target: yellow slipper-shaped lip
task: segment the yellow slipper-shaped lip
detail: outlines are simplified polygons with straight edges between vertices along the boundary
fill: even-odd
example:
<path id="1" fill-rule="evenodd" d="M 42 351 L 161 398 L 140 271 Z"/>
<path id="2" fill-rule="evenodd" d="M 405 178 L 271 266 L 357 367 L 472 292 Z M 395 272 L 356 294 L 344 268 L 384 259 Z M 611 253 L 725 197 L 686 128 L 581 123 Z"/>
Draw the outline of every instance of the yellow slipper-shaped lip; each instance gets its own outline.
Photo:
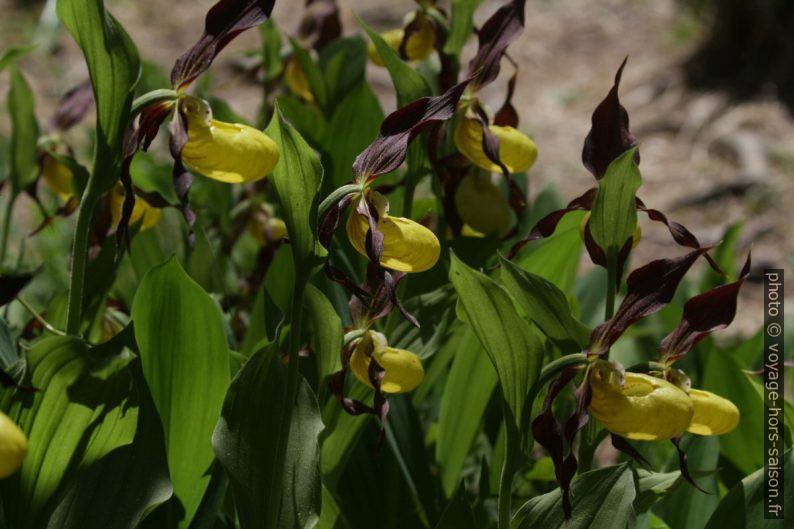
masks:
<path id="1" fill-rule="evenodd" d="M 161 215 L 161 210 L 152 206 L 142 198 L 138 196 L 135 200 L 135 204 L 128 223 L 132 226 L 141 220 L 140 232 L 154 227 L 158 222 Z M 120 221 L 124 198 L 124 193 L 123 188 L 119 185 L 110 193 L 110 203 L 111 223 L 113 230 L 117 227 Z"/>
<path id="2" fill-rule="evenodd" d="M 590 381 L 592 392 L 592 398 L 589 408 L 590 415 L 597 419 L 607 430 L 626 438 L 646 441 L 670 439 L 680 435 L 689 427 L 694 411 L 692 399 L 683 391 L 666 381 L 646 374 L 628 372 L 623 375 L 622 386 L 618 378 L 604 376 L 604 372 L 593 365 Z"/>
<path id="3" fill-rule="evenodd" d="M 4 413 L 0 412 L 0 479 L 8 477 L 17 471 L 24 461 L 28 448 L 28 444 L 26 436 L 14 422 Z"/>
<path id="4" fill-rule="evenodd" d="M 378 229 L 383 235 L 383 249 L 380 263 L 383 267 L 402 272 L 423 272 L 433 267 L 439 259 L 440 253 L 440 244 L 434 233 L 424 226 L 412 220 L 401 217 L 392 217 L 387 214 L 378 220 Z M 368 220 L 354 209 L 350 214 L 346 227 L 347 234 L 352 245 L 362 255 L 367 256 L 366 249 L 366 234 L 369 228 Z"/>
<path id="5" fill-rule="evenodd" d="M 426 58 L 433 52 L 435 45 L 435 32 L 431 21 L 426 16 L 422 15 L 419 21 L 417 29 L 411 33 L 406 44 L 405 53 L 409 61 L 418 61 Z M 380 35 L 389 47 L 395 50 L 399 50 L 404 37 L 404 29 L 398 28 L 381 33 Z M 369 58 L 375 64 L 382 67 L 385 65 L 376 48 L 374 43 L 370 42 L 367 49 Z"/>
<path id="6" fill-rule="evenodd" d="M 689 395 L 694 405 L 694 413 L 687 431 L 700 435 L 708 436 L 725 434 L 736 428 L 740 419 L 740 413 L 737 407 L 730 401 L 713 393 L 697 389 L 691 389 Z"/>
<path id="7" fill-rule="evenodd" d="M 384 370 L 384 376 L 381 382 L 381 390 L 386 393 L 401 393 L 411 391 L 421 383 L 424 377 L 424 369 L 418 356 L 414 353 L 407 350 L 388 347 L 384 336 L 380 332 L 368 331 L 367 335 L 361 339 L 354 350 L 350 360 L 350 368 L 358 380 L 372 387 L 369 377 L 368 371 L 371 358 L 366 352 L 369 347 L 373 347 L 372 356 Z"/>
<path id="8" fill-rule="evenodd" d="M 504 127 L 490 124 L 489 128 L 499 141 L 499 153 L 500 159 L 510 173 L 519 173 L 527 171 L 534 163 L 537 158 L 537 147 L 531 139 L 513 127 Z M 479 120 L 466 117 L 457 126 L 454 133 L 454 142 L 460 153 L 470 160 L 474 165 L 492 172 L 501 172 L 500 167 L 491 161 L 484 152 L 482 146 L 482 129 Z"/>
<path id="9" fill-rule="evenodd" d="M 263 132 L 247 125 L 227 123 L 212 119 L 211 109 L 205 101 L 191 96 L 183 96 L 180 105 L 188 124 L 188 139 L 182 150 L 182 160 L 187 168 L 210 178 L 228 183 L 244 183 L 256 181 L 270 174 L 279 160 L 279 150 L 274 141 Z"/>
<path id="10" fill-rule="evenodd" d="M 492 183 L 489 174 L 482 174 L 477 170 L 466 175 L 462 180 L 455 193 L 455 205 L 461 219 L 472 229 L 482 234 L 502 236 L 506 234 L 510 227 L 511 221 L 510 207 L 497 186 Z"/>

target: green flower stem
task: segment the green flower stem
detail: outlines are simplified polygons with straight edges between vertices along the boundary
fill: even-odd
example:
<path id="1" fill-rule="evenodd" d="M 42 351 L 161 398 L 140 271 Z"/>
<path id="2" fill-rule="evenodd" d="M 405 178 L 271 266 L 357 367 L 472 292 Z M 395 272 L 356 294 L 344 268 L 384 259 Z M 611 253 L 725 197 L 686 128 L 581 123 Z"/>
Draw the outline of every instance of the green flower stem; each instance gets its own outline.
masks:
<path id="1" fill-rule="evenodd" d="M 500 480 L 498 496 L 498 529 L 510 529 L 512 490 L 513 481 L 520 459 L 520 450 L 521 438 L 520 433 L 517 428 L 508 411 L 507 404 L 503 402 L 506 430 L 506 445 L 505 458 L 502 469 Z"/>
<path id="2" fill-rule="evenodd" d="M 132 104 L 130 117 L 133 117 L 140 113 L 143 109 L 152 104 L 169 101 L 174 101 L 178 99 L 178 94 L 176 91 L 169 89 L 158 89 L 149 92 L 135 99 Z"/>
<path id="3" fill-rule="evenodd" d="M 288 369 L 285 407 L 282 417 L 276 455 L 276 463 L 274 471 L 269 504 L 272 507 L 276 504 L 282 491 L 281 487 L 285 470 L 285 458 L 298 386 L 298 374 L 299 350 L 301 343 L 301 331 L 303 311 L 303 302 L 305 286 L 308 281 L 308 275 L 302 270 L 296 274 L 290 308 L 290 325 L 288 345 Z M 270 527 L 278 526 L 279 508 L 270 508 Z"/>
<path id="4" fill-rule="evenodd" d="M 29 312 L 33 315 L 35 319 L 41 323 L 47 331 L 48 331 L 59 336 L 67 336 L 66 333 L 56 328 L 52 325 L 45 319 L 28 303 L 21 297 L 16 297 L 17 301 Z"/>
<path id="5" fill-rule="evenodd" d="M 17 194 L 12 193 L 9 197 L 6 207 L 3 223 L 2 231 L 2 235 L 0 235 L 0 267 L 3 263 L 6 256 L 8 240 L 10 231 L 10 227 L 13 208 Z"/>
<path id="6" fill-rule="evenodd" d="M 74 237 L 72 255 L 72 267 L 69 292 L 66 330 L 67 334 L 78 336 L 82 319 L 82 302 L 88 253 L 88 243 L 93 213 L 100 197 L 92 190 L 91 181 L 80 203 Z"/>
<path id="7" fill-rule="evenodd" d="M 617 252 L 614 247 L 610 247 L 607 251 L 607 283 L 606 294 L 605 317 L 605 321 L 611 319 L 614 314 L 614 310 L 617 276 Z"/>

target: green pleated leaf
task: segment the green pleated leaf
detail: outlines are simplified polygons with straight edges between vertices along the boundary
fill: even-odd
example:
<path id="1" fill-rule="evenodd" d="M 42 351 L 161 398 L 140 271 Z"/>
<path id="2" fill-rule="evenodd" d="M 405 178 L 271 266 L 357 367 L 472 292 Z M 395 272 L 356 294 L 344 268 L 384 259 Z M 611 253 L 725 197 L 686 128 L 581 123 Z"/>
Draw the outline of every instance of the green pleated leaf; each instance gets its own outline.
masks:
<path id="1" fill-rule="evenodd" d="M 319 106 L 324 109 L 328 102 L 328 88 L 322 71 L 319 66 L 297 40 L 290 39 L 294 57 L 304 74 L 308 82 L 312 92 Z"/>
<path id="2" fill-rule="evenodd" d="M 161 424 L 139 366 L 135 364 L 130 366 L 138 392 L 140 407 L 137 429 L 132 443 L 117 448 L 87 468 L 79 475 L 76 483 L 60 502 L 49 522 L 48 529 L 135 529 L 149 510 L 171 497 L 173 490 L 169 476 L 164 436 Z"/>
<path id="3" fill-rule="evenodd" d="M 514 516 L 511 525 L 513 529 L 610 529 L 633 527 L 635 516 L 632 506 L 635 495 L 635 487 L 632 473 L 627 463 L 584 473 L 573 479 L 571 493 L 573 512 L 572 517 L 568 522 L 564 518 L 560 489 L 533 498 L 523 505 Z"/>
<path id="4" fill-rule="evenodd" d="M 643 182 L 637 165 L 634 159 L 637 147 L 626 151 L 609 164 L 605 175 L 599 182 L 599 189 L 593 205 L 589 222 L 589 228 L 594 241 L 606 253 L 611 247 L 617 253 L 633 234 L 637 223 L 636 202 L 636 193 Z"/>
<path id="5" fill-rule="evenodd" d="M 686 482 L 679 471 L 665 472 L 656 472 L 640 468 L 636 469 L 637 479 L 637 495 L 634 501 L 634 508 L 637 513 L 641 513 L 646 511 L 657 501 L 673 489 Z"/>
<path id="6" fill-rule="evenodd" d="M 783 478 L 779 481 L 782 493 L 775 499 L 765 493 L 766 480 L 764 467 L 759 469 L 746 477 L 731 489 L 722 500 L 706 525 L 704 529 L 723 529 L 731 527 L 742 527 L 748 529 L 765 529 L 775 527 L 783 527 L 790 524 L 790 520 L 794 520 L 791 510 L 794 503 L 794 452 L 790 448 L 779 460 L 779 468 Z M 783 506 L 785 501 L 785 508 L 780 511 L 786 516 L 776 519 L 764 519 L 765 512 L 770 504 L 775 503 Z"/>
<path id="7" fill-rule="evenodd" d="M 211 441 L 212 433 L 219 416 L 230 378 L 229 354 L 222 315 L 214 302 L 183 270 L 176 258 L 172 257 L 163 264 L 150 270 L 142 280 L 132 305 L 132 316 L 144 374 L 164 428 L 170 472 L 176 494 L 184 508 L 185 516 L 178 527 L 187 527 L 195 512 L 210 480 L 209 472 L 214 456 Z"/>
<path id="8" fill-rule="evenodd" d="M 506 259 L 501 258 L 502 266 L 500 276 L 501 281 L 527 315 L 548 338 L 552 340 L 565 353 L 573 353 L 580 352 L 588 343 L 591 331 L 573 316 L 565 294 L 552 283 L 542 277 L 525 271 Z"/>
<path id="9" fill-rule="evenodd" d="M 39 132 L 35 114 L 35 100 L 31 89 L 25 78 L 16 67 L 11 67 L 10 88 L 8 94 L 7 103 L 12 127 L 9 153 L 10 171 L 9 178 L 11 185 L 12 195 L 16 196 L 36 179 L 38 170 L 37 157 L 37 143 Z"/>
<path id="10" fill-rule="evenodd" d="M 134 527 L 146 509 L 171 495 L 164 463 L 162 432 L 150 422 L 153 410 L 140 411 L 147 405 L 145 388 L 135 381 L 130 368 L 130 356 L 113 355 L 98 357 L 90 352 L 84 342 L 73 338 L 53 337 L 38 341 L 27 355 L 33 385 L 42 391 L 34 393 L 15 392 L 11 389 L 3 390 L 0 406 L 20 427 L 29 438 L 29 451 L 21 470 L 0 484 L 7 528 L 34 529 L 47 527 L 102 528 L 102 519 L 114 518 L 114 527 Z M 121 499 L 112 495 L 123 490 L 135 490 L 135 495 Z M 106 502 L 101 507 L 93 506 L 94 513 L 87 512 L 87 503 L 98 500 Z M 119 459 L 119 453 L 136 454 L 135 459 Z M 70 505 L 74 513 L 64 512 L 64 505 Z M 120 476 L 130 479 L 128 483 L 118 483 Z"/>
<path id="11" fill-rule="evenodd" d="M 364 29 L 375 46 L 383 62 L 388 70 L 397 94 L 398 108 L 403 106 L 419 98 L 431 95 L 431 91 L 424 77 L 401 59 L 398 53 L 388 45 L 380 35 L 375 32 L 365 23 L 361 19 L 357 19 L 358 24 Z"/>
<path id="12" fill-rule="evenodd" d="M 338 481 L 350 456 L 366 426 L 372 417 L 366 414 L 354 416 L 347 413 L 336 399 L 330 399 L 323 409 L 323 421 L 326 426 L 323 435 L 321 450 L 321 468 L 324 482 L 331 490 L 335 490 Z M 369 387 L 359 383 L 353 383 L 345 396 L 364 402 L 371 403 L 373 391 Z"/>
<path id="13" fill-rule="evenodd" d="M 276 102 L 274 115 L 266 131 L 279 147 L 280 159 L 274 170 L 271 178 L 278 194 L 282 216 L 286 224 L 296 269 L 305 271 L 310 257 L 315 251 L 316 242 L 315 231 L 319 190 L 323 174 L 323 170 L 317 155 L 294 128 L 285 121 Z"/>
<path id="14" fill-rule="evenodd" d="M 576 211 L 569 213 L 561 220 L 552 236 L 539 241 L 534 241 L 513 260 L 524 270 L 544 278 L 552 283 L 565 293 L 569 295 L 576 279 L 582 245 L 579 228 L 584 212 Z"/>
<path id="15" fill-rule="evenodd" d="M 447 497 L 451 497 L 460 481 L 460 474 L 472 445 L 480 429 L 484 412 L 498 381 L 496 373 L 487 354 L 472 330 L 467 327 L 459 338 L 449 375 L 444 385 L 440 407 L 435 456 L 440 467 L 442 487 Z"/>
<path id="16" fill-rule="evenodd" d="M 280 432 L 287 381 L 287 369 L 280 361 L 277 348 L 270 346 L 260 350 L 251 357 L 235 378 L 224 402 L 223 412 L 213 435 L 213 445 L 218 459 L 227 471 L 234 493 L 235 504 L 242 529 L 252 528 L 309 529 L 315 525 L 319 517 L 321 497 L 318 436 L 323 428 L 316 399 L 308 383 L 301 378 L 287 442 L 286 462 L 275 461 L 280 436 L 287 432 Z M 277 465 L 284 465 L 286 469 L 282 483 L 273 483 Z M 279 510 L 278 525 L 272 526 L 273 510 Z M 279 505 L 269 504 L 269 498 L 277 498 Z"/>
<path id="17" fill-rule="evenodd" d="M 304 320 L 303 335 L 306 342 L 311 345 L 314 354 L 317 367 L 318 380 L 322 381 L 329 375 L 341 369 L 341 362 L 340 353 L 342 346 L 342 323 L 333 306 L 321 291 L 312 285 L 307 285 L 304 296 Z"/>
<path id="18" fill-rule="evenodd" d="M 532 403 L 526 403 L 527 393 L 539 375 L 543 358 L 543 346 L 539 338 L 526 321 L 519 317 L 507 291 L 500 285 L 485 275 L 470 268 L 452 253 L 450 279 L 459 297 L 459 314 L 471 327 L 487 353 L 496 370 L 504 398 L 512 415 L 507 420 L 513 421 L 520 433 L 527 436 L 528 412 L 525 416 L 524 409 L 531 410 Z"/>
<path id="19" fill-rule="evenodd" d="M 331 493 L 324 485 L 322 488 L 322 505 L 320 517 L 316 529 L 350 529 L 345 519 L 340 507 Z"/>
<path id="20" fill-rule="evenodd" d="M 97 135 L 94 152 L 94 166 L 88 187 L 100 193 L 110 190 L 118 178 L 125 130 L 128 124 L 131 104 L 140 72 L 139 58 L 134 44 L 124 29 L 106 10 L 102 0 L 57 0 L 56 8 L 58 16 L 82 50 L 86 61 L 93 88 L 97 112 L 96 125 Z"/>

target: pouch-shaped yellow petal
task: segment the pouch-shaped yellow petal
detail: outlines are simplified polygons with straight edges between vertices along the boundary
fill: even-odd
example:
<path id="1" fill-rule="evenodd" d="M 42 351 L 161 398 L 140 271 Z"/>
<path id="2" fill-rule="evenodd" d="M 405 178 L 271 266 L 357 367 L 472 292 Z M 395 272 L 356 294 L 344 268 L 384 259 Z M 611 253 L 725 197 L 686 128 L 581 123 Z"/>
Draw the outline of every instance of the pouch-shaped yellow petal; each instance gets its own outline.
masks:
<path id="1" fill-rule="evenodd" d="M 72 180 L 73 176 L 71 170 L 65 165 L 52 156 L 45 154 L 42 169 L 42 175 L 48 186 L 65 199 L 73 194 L 72 185 Z"/>
<path id="2" fill-rule="evenodd" d="M 5 413 L 0 412 L 0 479 L 5 478 L 16 472 L 23 462 L 27 453 L 28 445 L 26 436 L 12 420 Z"/>
<path id="3" fill-rule="evenodd" d="M 440 255 L 440 243 L 432 231 L 420 224 L 407 218 L 384 215 L 378 222 L 378 229 L 383 235 L 383 249 L 380 264 L 384 267 L 403 272 L 421 272 L 432 268 L 438 260 Z M 366 218 L 354 209 L 350 215 L 346 227 L 349 239 L 354 248 L 366 257 L 366 236 L 369 226 Z"/>
<path id="4" fill-rule="evenodd" d="M 141 197 L 136 197 L 134 206 L 128 224 L 133 225 L 141 221 L 140 232 L 154 227 L 160 219 L 161 213 L 160 209 L 152 206 Z M 114 230 L 117 227 L 120 221 L 124 198 L 124 192 L 122 186 L 117 186 L 110 194 L 110 203 L 111 225 Z"/>
<path id="5" fill-rule="evenodd" d="M 520 173 L 528 170 L 534 163 L 537 158 L 537 147 L 531 139 L 513 127 L 504 127 L 490 124 L 489 128 L 499 141 L 499 153 L 500 159 L 510 173 Z M 460 121 L 454 132 L 454 140 L 459 152 L 477 166 L 492 172 L 501 172 L 500 167 L 491 161 L 484 152 L 482 146 L 482 130 L 480 122 L 475 119 L 465 118 Z"/>
<path id="6" fill-rule="evenodd" d="M 421 60 L 426 58 L 433 52 L 435 45 L 435 31 L 432 23 L 426 16 L 422 15 L 418 23 L 418 28 L 411 33 L 406 44 L 405 52 L 408 60 L 413 61 Z M 400 28 L 387 31 L 380 34 L 380 35 L 389 47 L 395 50 L 399 50 L 405 34 L 404 29 Z M 382 67 L 385 65 L 376 48 L 373 42 L 369 42 L 367 50 L 370 59 L 375 64 Z"/>
<path id="7" fill-rule="evenodd" d="M 691 388 L 689 394 L 694 406 L 694 413 L 687 431 L 700 435 L 719 435 L 727 433 L 736 428 L 740 419 L 740 413 L 737 407 L 730 401 L 711 392 Z"/>
<path id="8" fill-rule="evenodd" d="M 205 101 L 191 96 L 183 96 L 181 108 L 188 121 L 188 139 L 182 150 L 182 160 L 186 167 L 207 177 L 227 183 L 242 183 L 255 181 L 265 177 L 272 171 L 279 159 L 279 151 L 274 141 L 263 132 L 247 125 L 227 123 L 212 119 L 211 109 Z"/>
<path id="9" fill-rule="evenodd" d="M 254 219 L 248 224 L 248 229 L 253 238 L 262 246 L 266 246 L 267 244 L 279 241 L 288 235 L 285 222 L 281 219 L 276 217 L 269 217 L 264 222 Z"/>
<path id="10" fill-rule="evenodd" d="M 384 370 L 384 376 L 381 382 L 381 391 L 388 393 L 399 393 L 411 391 L 421 383 L 424 377 L 424 369 L 418 356 L 410 351 L 385 346 L 385 340 L 381 334 L 370 331 L 369 334 L 372 339 L 373 350 L 372 355 Z M 366 336 L 359 343 L 354 350 L 350 360 L 350 368 L 358 380 L 372 387 L 368 372 L 371 357 L 366 354 L 367 344 Z"/>
<path id="11" fill-rule="evenodd" d="M 287 64 L 285 70 L 285 79 L 287 84 L 292 91 L 306 101 L 313 102 L 314 98 L 309 82 L 304 72 L 299 63 L 295 60 L 290 60 Z"/>
<path id="12" fill-rule="evenodd" d="M 466 175 L 460 183 L 455 193 L 455 205 L 461 219 L 471 228 L 482 234 L 502 236 L 506 234 L 510 227 L 511 221 L 510 207 L 497 186 L 493 184 L 489 174 L 482 174 L 477 170 Z"/>
<path id="13" fill-rule="evenodd" d="M 646 374 L 625 372 L 622 387 L 614 381 L 606 381 L 596 376 L 591 377 L 592 399 L 589 408 L 590 415 L 597 419 L 606 429 L 623 437 L 638 440 L 658 440 L 669 439 L 677 436 L 687 429 L 693 414 L 693 403 L 687 394 L 667 381 Z"/>

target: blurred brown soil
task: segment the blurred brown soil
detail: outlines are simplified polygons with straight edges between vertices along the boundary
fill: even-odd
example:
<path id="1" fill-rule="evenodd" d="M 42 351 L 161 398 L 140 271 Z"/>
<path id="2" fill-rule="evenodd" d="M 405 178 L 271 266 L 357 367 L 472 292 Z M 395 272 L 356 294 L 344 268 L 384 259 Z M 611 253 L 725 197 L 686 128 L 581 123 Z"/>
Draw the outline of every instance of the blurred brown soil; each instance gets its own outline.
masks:
<path id="1" fill-rule="evenodd" d="M 518 88 L 513 102 L 521 118 L 521 128 L 535 138 L 541 154 L 532 172 L 532 193 L 536 193 L 552 182 L 567 201 L 595 184 L 580 162 L 582 141 L 590 126 L 590 113 L 611 87 L 614 72 L 626 54 L 630 57 L 619 96 L 631 117 L 631 129 L 641 142 L 643 185 L 641 196 L 646 203 L 689 227 L 704 244 L 716 244 L 731 223 L 746 222 L 740 246 L 741 260 L 752 244 L 756 271 L 765 267 L 790 268 L 794 251 L 794 225 L 786 215 L 794 205 L 794 121 L 783 106 L 771 98 L 738 103 L 717 92 L 697 92 L 686 88 L 681 67 L 704 36 L 702 27 L 674 0 L 542 0 L 527 2 L 526 30 L 509 52 L 519 65 Z M 131 34 L 143 58 L 157 64 L 167 73 L 175 58 L 201 34 L 204 14 L 213 0 L 109 0 L 105 3 Z M 34 52 L 21 63 L 37 94 L 40 122 L 47 117 L 59 95 L 86 77 L 78 50 L 64 32 L 55 39 L 58 44 L 52 54 Z M 217 60 L 214 81 L 217 94 L 226 99 L 237 112 L 254 118 L 261 91 L 233 65 L 239 63 L 241 51 L 258 48 L 258 34 L 252 30 L 233 43 Z M 379 30 L 397 26 L 414 4 L 412 0 L 340 0 L 345 33 L 357 33 L 353 12 Z M 28 42 L 36 27 L 41 3 L 0 0 L 0 49 Z M 752 332 L 762 323 L 762 285 L 756 281 L 748 283 L 742 292 L 737 320 L 726 334 Z M 643 240 L 634 259 L 635 264 L 679 252 L 662 226 L 643 220 Z M 302 2 L 278 0 L 273 16 L 282 30 L 293 33 L 302 10 Z M 385 71 L 370 65 L 368 73 L 388 112 L 395 108 L 391 84 Z M 505 66 L 502 77 L 483 95 L 493 106 L 500 105 L 511 66 Z M 476 23 L 482 23 L 501 3 L 485 0 L 476 14 Z M 0 110 L 0 134 L 8 133 L 8 116 Z M 0 76 L 0 99 L 7 93 L 7 74 Z M 464 49 L 467 58 L 474 52 L 471 43 Z M 793 289 L 789 288 L 788 303 L 794 302 Z"/>

